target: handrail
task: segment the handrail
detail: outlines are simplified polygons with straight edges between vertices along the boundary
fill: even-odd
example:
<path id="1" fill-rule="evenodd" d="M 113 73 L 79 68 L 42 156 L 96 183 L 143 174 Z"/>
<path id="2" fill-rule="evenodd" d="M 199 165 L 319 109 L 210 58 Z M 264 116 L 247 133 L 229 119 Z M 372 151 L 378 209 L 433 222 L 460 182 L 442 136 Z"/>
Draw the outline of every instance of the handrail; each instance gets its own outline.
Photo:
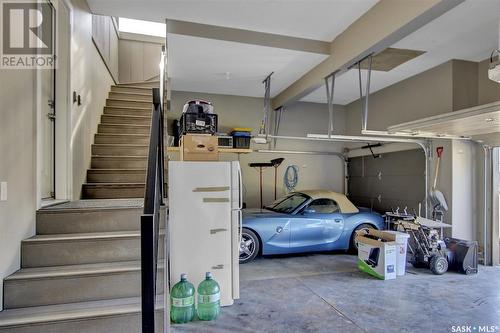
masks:
<path id="1" fill-rule="evenodd" d="M 158 248 L 160 236 L 159 237 L 161 219 L 160 214 L 160 206 L 164 205 L 164 135 L 164 119 L 162 102 L 160 97 L 161 93 L 159 88 L 153 88 L 153 104 L 149 147 L 143 215 L 141 217 L 141 297 L 142 319 L 142 333 L 155 333 L 155 313 L 156 293 L 158 261 L 159 255 Z"/>

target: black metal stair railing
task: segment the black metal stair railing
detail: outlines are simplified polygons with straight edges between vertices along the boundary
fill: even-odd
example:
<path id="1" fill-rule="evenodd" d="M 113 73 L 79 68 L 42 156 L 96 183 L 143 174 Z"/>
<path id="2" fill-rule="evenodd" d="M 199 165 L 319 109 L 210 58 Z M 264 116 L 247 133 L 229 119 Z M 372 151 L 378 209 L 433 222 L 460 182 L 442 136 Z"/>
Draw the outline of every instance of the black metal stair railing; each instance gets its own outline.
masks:
<path id="1" fill-rule="evenodd" d="M 147 166 L 146 184 L 144 202 L 144 210 L 141 219 L 141 296 L 142 318 L 142 333 L 155 333 L 155 318 L 157 299 L 158 272 L 160 253 L 159 249 L 160 241 L 160 227 L 162 216 L 160 208 L 165 204 L 164 182 L 164 117 L 162 99 L 160 95 L 160 89 L 153 87 L 153 105 L 150 134 L 149 150 Z M 168 306 L 164 304 L 164 310 Z"/>

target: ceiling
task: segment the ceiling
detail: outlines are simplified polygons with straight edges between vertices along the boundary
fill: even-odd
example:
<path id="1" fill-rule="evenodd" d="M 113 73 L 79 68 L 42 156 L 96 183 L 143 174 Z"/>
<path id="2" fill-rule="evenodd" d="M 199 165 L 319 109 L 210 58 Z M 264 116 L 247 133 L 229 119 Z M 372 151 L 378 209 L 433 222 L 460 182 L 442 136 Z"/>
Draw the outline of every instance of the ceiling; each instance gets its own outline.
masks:
<path id="1" fill-rule="evenodd" d="M 457 59 L 475 61 L 481 61 L 489 57 L 492 50 L 498 46 L 498 37 L 500 13 L 500 0 L 467 0 L 435 20 L 393 45 L 393 47 L 426 51 L 426 53 L 387 72 L 373 71 L 371 79 L 371 93 L 379 90 L 441 64 L 451 59 Z M 359 98 L 358 70 L 351 70 L 336 79 L 334 103 L 345 105 Z M 303 101 L 326 103 L 326 94 L 324 85 L 304 98 Z M 363 82 L 366 82 L 366 71 L 362 71 Z"/>
<path id="2" fill-rule="evenodd" d="M 188 36 L 170 35 L 168 55 L 169 63 L 169 74 L 172 79 L 172 90 L 191 91 L 260 97 L 264 96 L 264 86 L 261 81 L 274 71 L 272 78 L 271 95 L 273 96 L 284 89 L 316 64 L 327 58 L 327 55 L 316 54 L 290 50 L 213 40 Z"/>
<path id="3" fill-rule="evenodd" d="M 91 0 L 87 0 L 92 13 L 161 22 L 167 18 L 184 21 L 257 31 L 318 40 L 331 41 L 352 23 L 375 4 L 379 0 L 236 0 Z"/>
<path id="4" fill-rule="evenodd" d="M 165 17 L 173 19 L 319 40 L 330 41 L 375 4 L 377 0 L 202 0 L 87 0 L 93 13 L 163 22 Z M 177 90 L 263 97 L 262 81 L 270 72 L 274 72 L 272 79 L 272 97 L 288 86 L 327 57 L 325 55 L 186 36 L 169 35 L 169 66 L 173 89 Z M 500 0 L 466 0 L 466 1 L 392 46 L 392 47 L 425 51 L 422 55 L 399 66 L 388 72 L 373 71 L 371 83 L 371 93 L 379 90 L 436 66 L 451 59 L 478 61 L 486 59 L 493 48 L 498 47 L 498 24 L 500 9 Z M 334 103 L 345 105 L 359 98 L 358 74 L 356 70 L 350 70 L 336 79 Z M 327 103 L 324 85 L 301 100 L 305 101 Z M 366 71 L 362 71 L 363 78 L 366 79 Z"/>

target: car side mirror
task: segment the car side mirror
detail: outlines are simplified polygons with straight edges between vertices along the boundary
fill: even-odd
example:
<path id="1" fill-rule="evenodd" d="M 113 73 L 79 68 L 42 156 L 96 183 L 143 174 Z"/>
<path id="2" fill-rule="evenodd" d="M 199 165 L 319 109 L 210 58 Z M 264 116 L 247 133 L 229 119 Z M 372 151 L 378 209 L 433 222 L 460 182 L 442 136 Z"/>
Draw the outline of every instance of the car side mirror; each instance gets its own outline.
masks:
<path id="1" fill-rule="evenodd" d="M 313 208 L 307 207 L 309 208 L 304 209 L 303 214 L 312 214 L 316 213 L 316 210 Z"/>

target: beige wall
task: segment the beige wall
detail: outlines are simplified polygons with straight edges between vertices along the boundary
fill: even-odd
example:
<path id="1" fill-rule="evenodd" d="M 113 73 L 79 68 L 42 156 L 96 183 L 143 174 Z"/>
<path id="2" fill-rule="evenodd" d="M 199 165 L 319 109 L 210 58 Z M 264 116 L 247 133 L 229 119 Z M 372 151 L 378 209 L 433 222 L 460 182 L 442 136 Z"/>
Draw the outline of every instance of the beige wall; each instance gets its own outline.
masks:
<path id="1" fill-rule="evenodd" d="M 477 105 L 481 94 L 478 73 L 478 63 L 458 60 L 452 60 L 443 64 L 374 93 L 370 97 L 370 106 L 368 124 L 368 130 L 386 130 L 389 126 L 404 122 L 420 119 Z M 455 142 L 448 140 L 432 140 L 433 155 L 431 159 L 431 166 L 428 185 L 432 186 L 436 161 L 435 149 L 440 146 L 444 146 L 444 154 L 441 163 L 441 169 L 437 187 L 445 195 L 449 208 L 445 216 L 445 221 L 453 225 L 452 235 L 469 239 L 476 238 L 475 227 L 476 216 L 475 203 L 471 206 L 472 199 L 471 194 L 476 193 L 479 177 L 472 177 L 476 168 L 475 160 L 477 153 L 477 146 L 467 143 Z M 360 102 L 356 101 L 347 106 L 347 129 L 350 134 L 360 134 Z M 390 152 L 392 146 L 399 150 L 401 145 L 389 145 L 384 149 Z"/>
<path id="2" fill-rule="evenodd" d="M 491 81 L 488 77 L 489 59 L 486 59 L 478 64 L 478 105 L 494 102 L 500 100 L 500 83 L 495 82 Z"/>
<path id="3" fill-rule="evenodd" d="M 111 75 L 117 83 L 118 81 L 118 36 L 117 26 L 113 18 L 108 16 L 96 15 L 92 15 L 92 38 L 99 52 Z"/>
<path id="4" fill-rule="evenodd" d="M 386 130 L 388 126 L 400 123 L 419 119 L 441 113 L 452 111 L 453 92 L 452 75 L 452 62 L 448 62 L 371 94 L 369 101 L 370 105 L 368 123 L 368 129 L 373 130 Z M 361 105 L 359 100 L 348 105 L 347 128 L 349 134 L 360 134 L 361 128 Z"/>
<path id="5" fill-rule="evenodd" d="M 71 148 L 73 159 L 73 199 L 80 198 L 82 185 L 86 178 L 86 172 L 90 165 L 91 147 L 103 109 L 110 87 L 114 82 L 92 41 L 92 16 L 85 0 L 72 0 L 73 7 L 73 23 L 71 80 L 72 90 L 81 95 L 82 105 L 73 104 L 71 115 L 72 122 Z"/>
<path id="6" fill-rule="evenodd" d="M 258 153 L 238 155 L 234 154 L 222 155 L 220 159 L 227 160 L 239 159 L 242 167 L 244 187 L 244 199 L 249 207 L 259 207 L 259 172 L 247 165 L 252 162 L 269 162 L 272 158 L 284 157 L 285 161 L 278 170 L 278 196 L 284 194 L 283 177 L 286 167 L 290 165 L 299 165 L 299 182 L 297 189 L 323 188 L 344 192 L 344 165 L 339 158 L 331 156 Z M 172 96 L 172 111 L 169 115 L 170 119 L 179 117 L 184 103 L 188 100 L 197 98 L 208 99 L 214 103 L 215 110 L 219 117 L 219 131 L 227 131 L 234 127 L 249 127 L 254 129 L 253 133 L 257 135 L 263 112 L 263 98 L 258 98 L 173 91 Z M 323 133 L 327 131 L 328 117 L 327 104 L 311 103 L 298 103 L 284 111 L 279 135 L 304 136 L 309 133 Z M 330 151 L 341 152 L 343 144 L 294 141 L 283 141 L 277 141 L 277 150 Z M 274 170 L 270 168 L 264 171 L 264 204 L 270 203 L 274 198 Z M 345 130 L 345 112 L 342 106 L 335 106 L 335 131 L 342 134 Z M 260 145 L 252 144 L 253 149 L 267 149 L 267 145 Z M 172 154 L 172 159 L 178 159 L 178 154 Z"/>
<path id="7" fill-rule="evenodd" d="M 36 193 L 36 177 L 35 173 L 36 157 L 35 151 L 36 147 L 35 115 L 34 106 L 34 70 L 0 70 L 0 81 L 9 83 L 0 85 L 0 182 L 8 181 L 8 200 L 0 203 L 0 311 L 2 307 L 2 286 L 3 278 L 20 268 L 20 241 L 34 234 L 35 228 Z"/>
<path id="8" fill-rule="evenodd" d="M 127 35 L 122 33 L 119 42 L 119 79 L 120 83 L 138 82 L 147 81 L 153 79 L 158 79 L 160 59 L 162 44 L 154 42 L 128 39 L 124 36 Z"/>
<path id="9" fill-rule="evenodd" d="M 0 157 L 0 181 L 8 181 L 8 200 L 0 203 L 0 282 L 20 267 L 20 244 L 22 240 L 35 234 L 35 214 L 38 207 L 36 191 L 39 180 L 36 176 L 36 149 L 37 143 L 35 95 L 35 72 L 30 70 L 0 70 L 0 80 L 9 84 L 0 85 Z M 73 189 L 75 198 L 78 198 L 90 159 L 90 147 L 109 88 L 113 82 L 91 39 L 92 25 L 91 15 L 85 0 L 72 0 L 73 12 L 73 34 L 71 42 L 72 55 L 71 74 L 71 88 L 81 95 L 83 104 L 79 107 L 74 103 L 71 113 L 70 147 L 73 158 Z M 58 112 L 65 113 L 63 102 L 58 107 Z M 2 289 L 0 285 L 0 311 L 2 303 Z"/>

